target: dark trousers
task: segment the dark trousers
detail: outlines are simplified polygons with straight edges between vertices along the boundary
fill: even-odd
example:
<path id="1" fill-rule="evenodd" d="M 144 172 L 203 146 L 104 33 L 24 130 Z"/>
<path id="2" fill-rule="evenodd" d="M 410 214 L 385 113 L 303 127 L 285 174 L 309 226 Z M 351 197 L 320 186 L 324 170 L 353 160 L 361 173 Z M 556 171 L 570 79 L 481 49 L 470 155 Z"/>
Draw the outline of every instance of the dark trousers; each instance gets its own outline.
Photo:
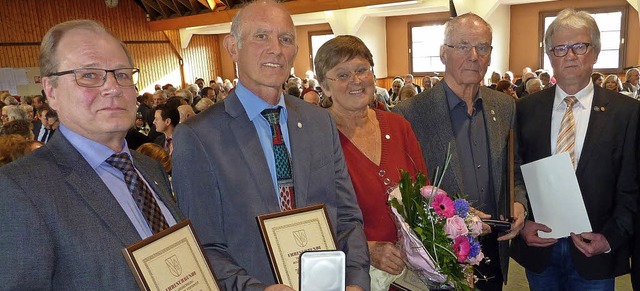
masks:
<path id="1" fill-rule="evenodd" d="M 500 265 L 499 250 L 497 239 L 498 235 L 493 233 L 480 237 L 480 242 L 485 258 L 478 266 L 474 266 L 474 275 L 480 279 L 475 284 L 476 290 L 487 291 L 501 291 L 503 287 L 503 278 Z"/>

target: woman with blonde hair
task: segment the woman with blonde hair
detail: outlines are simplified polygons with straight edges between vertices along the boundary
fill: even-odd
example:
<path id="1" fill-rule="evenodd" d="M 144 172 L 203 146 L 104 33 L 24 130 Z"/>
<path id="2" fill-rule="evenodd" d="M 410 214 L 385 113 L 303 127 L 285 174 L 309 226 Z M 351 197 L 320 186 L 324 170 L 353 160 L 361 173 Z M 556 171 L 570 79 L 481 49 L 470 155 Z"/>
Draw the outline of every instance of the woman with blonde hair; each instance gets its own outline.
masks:
<path id="1" fill-rule="evenodd" d="M 602 86 L 606 89 L 611 90 L 616 92 L 620 92 L 622 89 L 622 83 L 618 76 L 614 74 L 609 74 L 604 80 L 602 84 Z"/>

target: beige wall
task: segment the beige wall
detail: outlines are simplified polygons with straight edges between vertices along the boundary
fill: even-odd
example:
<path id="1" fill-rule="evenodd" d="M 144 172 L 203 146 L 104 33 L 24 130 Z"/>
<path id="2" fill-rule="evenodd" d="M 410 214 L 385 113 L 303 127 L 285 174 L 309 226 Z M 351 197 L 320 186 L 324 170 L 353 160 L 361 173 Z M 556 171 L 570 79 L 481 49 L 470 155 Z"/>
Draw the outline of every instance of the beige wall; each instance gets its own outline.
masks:
<path id="1" fill-rule="evenodd" d="M 511 6 L 511 20 L 509 68 L 513 71 L 515 75 L 521 75 L 522 68 L 529 66 L 534 70 L 540 66 L 539 56 L 540 50 L 538 43 L 539 19 L 539 13 L 546 11 L 556 11 L 569 7 L 578 9 L 583 8 L 591 8 L 609 6 L 622 6 L 627 7 L 627 42 L 626 59 L 623 67 L 640 64 L 640 54 L 639 50 L 640 36 L 640 30 L 638 18 L 638 12 L 629 5 L 626 0 L 591 1 L 577 0 L 565 0 L 563 1 L 548 2 L 537 4 L 533 4 L 515 5 Z"/>

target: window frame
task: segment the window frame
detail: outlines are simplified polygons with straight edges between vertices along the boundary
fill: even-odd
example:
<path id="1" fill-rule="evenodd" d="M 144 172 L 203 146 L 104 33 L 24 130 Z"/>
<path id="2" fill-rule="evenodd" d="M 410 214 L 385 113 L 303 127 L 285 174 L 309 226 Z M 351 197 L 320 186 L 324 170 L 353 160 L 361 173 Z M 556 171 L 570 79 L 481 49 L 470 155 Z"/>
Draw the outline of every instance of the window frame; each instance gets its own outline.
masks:
<path id="1" fill-rule="evenodd" d="M 307 33 L 308 37 L 309 51 L 309 56 L 310 70 L 314 72 L 315 73 L 314 61 L 313 48 L 312 36 L 328 35 L 330 34 L 335 36 L 334 32 L 330 29 L 326 30 L 310 31 Z"/>
<path id="2" fill-rule="evenodd" d="M 593 69 L 604 74 L 613 74 L 622 72 L 626 61 L 626 49 L 628 37 L 627 33 L 628 29 L 628 6 L 605 6 L 603 7 L 595 7 L 575 8 L 579 11 L 585 11 L 591 14 L 602 13 L 621 12 L 621 20 L 620 33 L 622 41 L 619 44 L 618 68 L 605 68 Z M 544 26 L 546 17 L 557 16 L 561 10 L 553 10 L 551 11 L 541 11 L 539 14 L 539 55 L 538 53 L 539 61 L 539 68 L 544 68 L 545 45 L 544 42 L 545 27 Z"/>
<path id="3" fill-rule="evenodd" d="M 416 27 L 420 27 L 434 25 L 445 25 L 449 18 L 438 19 L 425 21 L 407 22 L 408 30 L 408 68 L 410 73 L 415 76 L 440 75 L 445 71 L 432 71 L 422 72 L 414 71 L 413 64 L 413 41 L 412 28 Z"/>

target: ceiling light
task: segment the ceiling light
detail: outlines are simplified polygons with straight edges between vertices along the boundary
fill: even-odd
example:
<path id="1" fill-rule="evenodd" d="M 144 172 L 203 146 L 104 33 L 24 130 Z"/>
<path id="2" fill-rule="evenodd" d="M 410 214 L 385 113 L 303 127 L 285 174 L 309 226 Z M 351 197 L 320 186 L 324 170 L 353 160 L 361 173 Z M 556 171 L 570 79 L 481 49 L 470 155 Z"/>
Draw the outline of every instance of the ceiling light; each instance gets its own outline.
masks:
<path id="1" fill-rule="evenodd" d="M 367 8 L 372 9 L 380 8 L 384 8 L 396 6 L 408 5 L 420 3 L 419 2 L 418 0 L 413 0 L 411 1 L 407 1 L 391 3 L 381 4 L 369 6 L 367 6 Z"/>

